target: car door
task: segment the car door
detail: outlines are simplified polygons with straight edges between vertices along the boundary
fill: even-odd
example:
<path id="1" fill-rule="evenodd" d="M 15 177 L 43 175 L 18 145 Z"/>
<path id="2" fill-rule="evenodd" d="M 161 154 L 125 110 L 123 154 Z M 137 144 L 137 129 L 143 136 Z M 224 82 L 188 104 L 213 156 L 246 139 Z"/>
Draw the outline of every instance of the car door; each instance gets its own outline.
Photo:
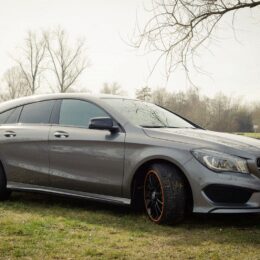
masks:
<path id="1" fill-rule="evenodd" d="M 100 107 L 90 102 L 74 99 L 63 99 L 58 109 L 57 125 L 52 125 L 49 138 L 50 148 L 50 170 L 51 186 L 57 188 L 115 196 L 121 195 L 121 189 L 123 176 L 124 156 L 124 149 L 125 133 L 121 131 L 117 133 L 112 133 L 106 130 L 94 130 L 88 128 L 90 119 L 96 117 L 109 117 L 109 115 Z"/>
<path id="2" fill-rule="evenodd" d="M 17 185 L 22 186 L 26 184 L 42 186 L 48 186 L 49 182 L 48 136 L 49 134 L 50 126 L 49 122 L 53 106 L 55 101 L 51 100 L 49 101 L 45 101 L 28 104 L 14 109 L 10 115 L 0 127 L 0 156 L 4 166 L 7 178 L 8 185 Z"/>

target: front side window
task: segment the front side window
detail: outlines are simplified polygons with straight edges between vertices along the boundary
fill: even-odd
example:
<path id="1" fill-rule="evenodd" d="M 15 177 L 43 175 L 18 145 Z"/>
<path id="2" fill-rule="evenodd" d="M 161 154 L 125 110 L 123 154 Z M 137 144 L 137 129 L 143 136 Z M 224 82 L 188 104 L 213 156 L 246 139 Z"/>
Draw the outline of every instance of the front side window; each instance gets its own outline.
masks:
<path id="1" fill-rule="evenodd" d="M 47 124 L 49 123 L 51 114 L 55 100 L 49 100 L 47 101 L 43 101 L 30 104 L 24 106 L 21 114 L 19 122 L 21 123 L 36 124 Z"/>
<path id="2" fill-rule="evenodd" d="M 88 128 L 90 121 L 91 118 L 100 117 L 109 117 L 109 116 L 104 110 L 93 104 L 92 103 L 80 100 L 66 99 L 64 99 L 61 104 L 59 122 L 60 125 L 84 127 Z"/>

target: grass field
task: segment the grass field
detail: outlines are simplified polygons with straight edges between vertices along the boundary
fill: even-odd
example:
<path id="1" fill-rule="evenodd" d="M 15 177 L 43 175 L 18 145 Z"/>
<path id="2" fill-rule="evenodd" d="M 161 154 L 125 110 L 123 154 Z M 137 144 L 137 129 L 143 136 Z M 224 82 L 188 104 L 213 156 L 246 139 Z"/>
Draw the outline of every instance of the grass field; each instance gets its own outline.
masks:
<path id="1" fill-rule="evenodd" d="M 44 195 L 37 195 L 21 193 L 14 193 L 9 201 L 0 203 L 0 259 L 136 259 L 260 259 L 260 215 L 246 216 L 191 216 L 182 224 L 174 227 L 166 226 L 160 226 L 153 224 L 142 214 L 136 214 L 127 208 L 79 200 L 75 200 Z"/>
<path id="2" fill-rule="evenodd" d="M 236 134 L 243 135 L 249 137 L 260 139 L 260 133 L 238 133 Z"/>

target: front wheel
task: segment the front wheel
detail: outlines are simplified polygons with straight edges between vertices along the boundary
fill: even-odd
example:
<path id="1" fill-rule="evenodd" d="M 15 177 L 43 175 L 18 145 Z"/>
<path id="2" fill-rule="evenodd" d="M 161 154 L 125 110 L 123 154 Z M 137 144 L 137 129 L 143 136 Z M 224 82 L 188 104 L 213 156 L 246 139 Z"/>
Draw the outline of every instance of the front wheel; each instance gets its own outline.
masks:
<path id="1" fill-rule="evenodd" d="M 187 197 L 185 183 L 184 179 L 181 172 L 173 166 L 168 164 L 156 164 L 151 165 L 147 170 L 144 182 L 144 202 L 146 211 L 150 219 L 154 222 L 160 224 L 174 224 L 180 222 L 184 217 L 186 205 Z"/>

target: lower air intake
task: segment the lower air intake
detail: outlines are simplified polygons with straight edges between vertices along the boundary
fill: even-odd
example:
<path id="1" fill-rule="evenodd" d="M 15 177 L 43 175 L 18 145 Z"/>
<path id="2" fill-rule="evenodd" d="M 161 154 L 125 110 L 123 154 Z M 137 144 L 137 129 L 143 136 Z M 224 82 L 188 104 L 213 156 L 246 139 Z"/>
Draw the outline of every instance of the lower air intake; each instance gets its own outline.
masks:
<path id="1" fill-rule="evenodd" d="M 204 192 L 206 195 L 212 202 L 217 203 L 242 204 L 243 204 L 247 202 L 250 198 L 254 190 L 228 185 L 221 185 L 213 184 L 204 188 Z"/>

